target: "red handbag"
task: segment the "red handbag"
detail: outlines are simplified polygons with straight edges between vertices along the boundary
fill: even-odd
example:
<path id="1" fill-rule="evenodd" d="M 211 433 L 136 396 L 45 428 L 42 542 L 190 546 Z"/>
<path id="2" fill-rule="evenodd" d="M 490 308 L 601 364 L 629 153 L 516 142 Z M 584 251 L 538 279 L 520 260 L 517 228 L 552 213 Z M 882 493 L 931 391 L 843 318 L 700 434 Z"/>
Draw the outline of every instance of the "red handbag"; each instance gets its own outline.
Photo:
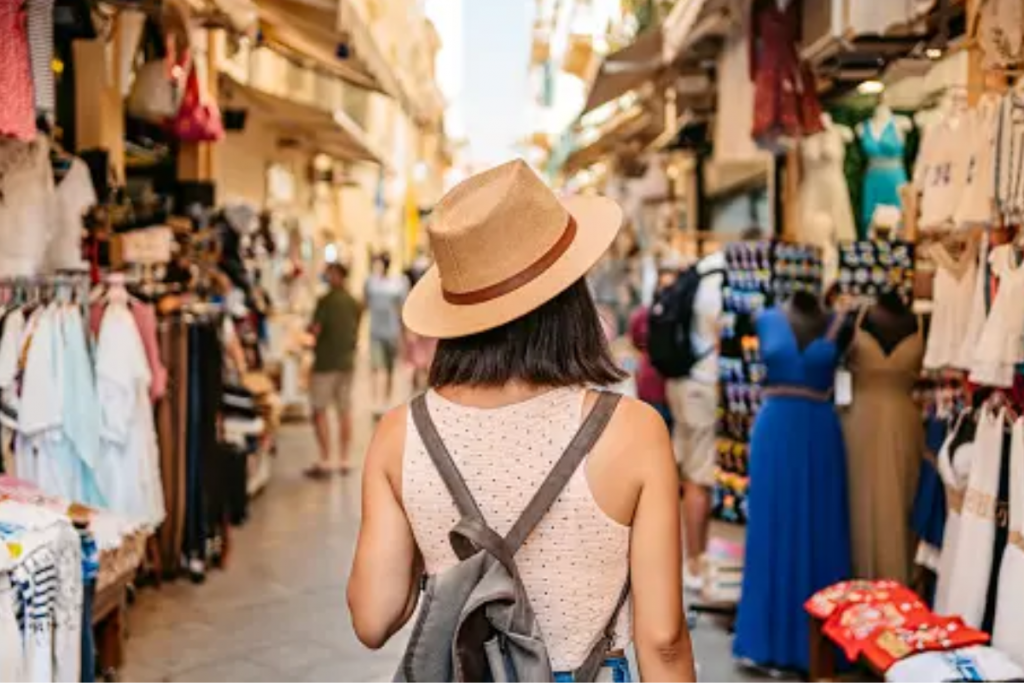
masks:
<path id="1" fill-rule="evenodd" d="M 219 108 L 215 102 L 204 101 L 201 92 L 197 73 L 193 62 L 186 79 L 185 89 L 178 112 L 171 123 L 172 133 L 182 142 L 215 142 L 223 139 L 225 133 Z"/>

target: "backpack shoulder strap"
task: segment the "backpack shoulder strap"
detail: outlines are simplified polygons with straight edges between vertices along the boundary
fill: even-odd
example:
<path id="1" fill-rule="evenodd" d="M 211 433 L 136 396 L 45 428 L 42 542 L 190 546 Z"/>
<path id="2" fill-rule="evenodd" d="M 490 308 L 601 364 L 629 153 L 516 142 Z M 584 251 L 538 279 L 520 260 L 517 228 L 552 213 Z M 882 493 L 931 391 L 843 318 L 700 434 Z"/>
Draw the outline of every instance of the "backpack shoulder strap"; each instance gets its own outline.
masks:
<path id="1" fill-rule="evenodd" d="M 420 394 L 412 400 L 410 407 L 415 426 L 428 453 L 451 496 L 461 516 L 465 518 L 478 520 L 486 525 L 486 521 L 476 501 L 442 440 L 430 415 L 425 394 Z"/>
<path id="2" fill-rule="evenodd" d="M 512 553 L 516 552 L 550 508 L 565 487 L 580 464 L 596 443 L 605 430 L 621 399 L 621 395 L 609 392 L 601 392 L 593 408 L 563 454 L 528 504 L 505 538 L 506 542 Z"/>
<path id="3" fill-rule="evenodd" d="M 700 273 L 699 272 L 700 280 L 710 276 L 721 275 L 723 276 L 727 274 L 727 270 L 723 268 L 716 268 Z"/>

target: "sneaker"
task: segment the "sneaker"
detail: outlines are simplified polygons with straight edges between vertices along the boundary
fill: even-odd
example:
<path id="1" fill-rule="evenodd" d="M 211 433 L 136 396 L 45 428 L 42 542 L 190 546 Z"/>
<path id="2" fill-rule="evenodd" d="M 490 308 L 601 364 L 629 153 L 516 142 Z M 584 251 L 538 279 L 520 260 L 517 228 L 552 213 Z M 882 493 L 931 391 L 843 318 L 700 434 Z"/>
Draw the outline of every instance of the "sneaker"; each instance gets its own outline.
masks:
<path id="1" fill-rule="evenodd" d="M 684 567 L 683 578 L 683 585 L 685 590 L 692 593 L 698 594 L 702 592 L 704 584 L 703 576 L 691 574 L 688 566 Z"/>

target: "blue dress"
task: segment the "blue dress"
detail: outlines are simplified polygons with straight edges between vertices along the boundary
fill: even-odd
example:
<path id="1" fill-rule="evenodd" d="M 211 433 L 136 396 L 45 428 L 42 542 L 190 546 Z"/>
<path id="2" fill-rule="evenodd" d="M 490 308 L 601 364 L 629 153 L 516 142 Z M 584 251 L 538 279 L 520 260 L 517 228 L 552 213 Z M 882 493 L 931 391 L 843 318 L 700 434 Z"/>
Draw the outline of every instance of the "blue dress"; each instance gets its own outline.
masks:
<path id="1" fill-rule="evenodd" d="M 845 449 L 840 424 L 831 401 L 776 396 L 766 398 L 752 429 L 750 457 L 749 519 L 746 536 L 745 564 L 734 651 L 737 657 L 763 666 L 806 671 L 809 664 L 809 618 L 802 605 L 816 591 L 850 577 L 852 569 Z M 820 393 L 832 389 L 838 358 L 837 344 L 827 336 L 818 338 L 802 350 L 783 311 L 772 308 L 761 315 L 756 323 L 762 357 L 767 367 L 767 386 L 804 387 Z"/>
<path id="2" fill-rule="evenodd" d="M 879 205 L 901 207 L 899 188 L 908 182 L 904 161 L 905 142 L 895 126 L 894 119 L 890 118 L 877 138 L 871 121 L 866 121 L 861 125 L 860 145 L 867 159 L 868 165 L 863 184 L 860 223 L 860 240 L 865 238 L 876 209 Z"/>

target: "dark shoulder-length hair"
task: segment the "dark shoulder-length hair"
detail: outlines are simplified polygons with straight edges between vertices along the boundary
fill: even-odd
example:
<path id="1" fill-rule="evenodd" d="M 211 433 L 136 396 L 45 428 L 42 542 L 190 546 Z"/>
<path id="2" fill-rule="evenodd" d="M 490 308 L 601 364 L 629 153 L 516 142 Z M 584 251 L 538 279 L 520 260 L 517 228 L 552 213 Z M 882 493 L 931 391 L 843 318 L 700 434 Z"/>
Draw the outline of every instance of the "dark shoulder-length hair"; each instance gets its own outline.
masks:
<path id="1" fill-rule="evenodd" d="M 591 386 L 609 386 L 621 381 L 627 376 L 613 359 L 597 310 L 585 280 L 580 279 L 549 302 L 521 317 L 497 328 L 473 335 L 439 341 L 429 375 L 429 385 L 434 388 L 457 385 L 493 387 L 515 382 L 548 387 Z"/>

